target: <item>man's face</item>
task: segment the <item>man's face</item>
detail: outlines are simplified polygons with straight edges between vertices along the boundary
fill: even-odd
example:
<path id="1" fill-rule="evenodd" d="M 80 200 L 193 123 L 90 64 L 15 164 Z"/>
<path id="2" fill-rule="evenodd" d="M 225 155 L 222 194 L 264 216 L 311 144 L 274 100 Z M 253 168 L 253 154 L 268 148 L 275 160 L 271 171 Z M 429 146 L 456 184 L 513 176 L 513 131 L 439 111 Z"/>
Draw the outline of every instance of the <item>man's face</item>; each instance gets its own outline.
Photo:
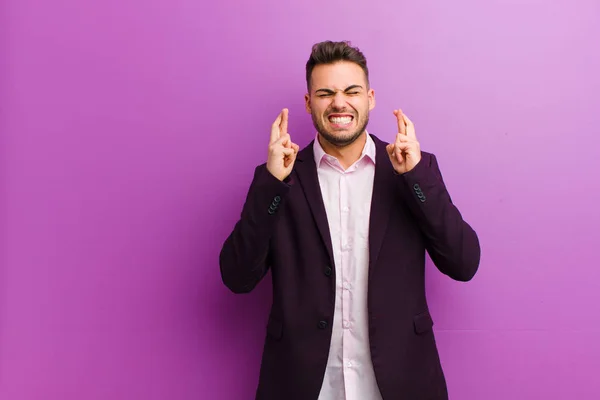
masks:
<path id="1" fill-rule="evenodd" d="M 332 64 L 318 65 L 313 69 L 310 88 L 310 92 L 305 96 L 307 112 L 311 114 L 314 126 L 323 138 L 336 147 L 344 147 L 354 142 L 364 131 L 368 123 L 370 110 L 374 108 L 375 104 L 374 91 L 368 88 L 365 73 L 359 65 L 351 62 L 343 61 Z"/>

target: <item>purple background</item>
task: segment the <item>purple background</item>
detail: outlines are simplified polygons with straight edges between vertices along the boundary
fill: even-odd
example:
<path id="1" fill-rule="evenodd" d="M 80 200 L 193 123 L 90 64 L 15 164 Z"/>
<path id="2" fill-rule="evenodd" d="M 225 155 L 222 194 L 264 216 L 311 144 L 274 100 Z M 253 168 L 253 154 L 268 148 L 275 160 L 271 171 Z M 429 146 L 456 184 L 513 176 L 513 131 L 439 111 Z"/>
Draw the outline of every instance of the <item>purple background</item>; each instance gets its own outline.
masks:
<path id="1" fill-rule="evenodd" d="M 600 3 L 596 0 L 511 1 L 429 0 L 416 2 L 268 1 L 115 0 L 88 2 L 77 0 L 3 0 L 0 9 L 0 400 L 250 399 L 254 394 L 270 297 L 268 278 L 251 295 L 234 296 L 221 285 L 217 263 L 219 247 L 238 217 L 255 165 L 265 160 L 270 125 L 282 107 L 290 107 L 290 133 L 304 147 L 315 134 L 303 107 L 304 67 L 312 43 L 326 39 L 349 39 L 367 53 L 377 100 L 369 130 L 387 141 L 395 138 L 394 108 L 401 107 L 415 123 L 422 149 L 436 153 L 454 201 L 479 234 L 483 251 L 480 272 L 468 285 L 453 282 L 428 265 L 427 289 L 451 400 L 560 399 L 600 399 L 600 318 L 599 263 L 600 137 Z"/>

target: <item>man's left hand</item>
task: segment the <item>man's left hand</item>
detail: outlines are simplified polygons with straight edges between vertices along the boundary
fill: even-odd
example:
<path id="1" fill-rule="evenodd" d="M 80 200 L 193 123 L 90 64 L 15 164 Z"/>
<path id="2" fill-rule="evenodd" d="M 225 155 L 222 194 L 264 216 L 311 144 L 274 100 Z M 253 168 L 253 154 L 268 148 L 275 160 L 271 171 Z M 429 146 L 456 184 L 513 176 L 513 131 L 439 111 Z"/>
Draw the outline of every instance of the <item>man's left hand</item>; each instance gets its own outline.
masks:
<path id="1" fill-rule="evenodd" d="M 416 137 L 414 125 L 411 120 L 399 109 L 394 111 L 398 124 L 398 133 L 395 142 L 388 144 L 386 148 L 394 169 L 399 174 L 403 174 L 413 169 L 421 159 L 421 154 L 420 145 Z"/>

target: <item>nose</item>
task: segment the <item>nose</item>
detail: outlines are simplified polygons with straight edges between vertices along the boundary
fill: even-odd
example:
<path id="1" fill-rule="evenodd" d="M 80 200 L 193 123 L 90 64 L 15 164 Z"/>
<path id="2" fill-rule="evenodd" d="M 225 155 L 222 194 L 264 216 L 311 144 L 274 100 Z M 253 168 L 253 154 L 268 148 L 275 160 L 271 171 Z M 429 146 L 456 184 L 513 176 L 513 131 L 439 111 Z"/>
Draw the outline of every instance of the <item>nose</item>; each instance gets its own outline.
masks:
<path id="1" fill-rule="evenodd" d="M 336 109 L 337 110 L 343 109 L 345 107 L 346 101 L 345 96 L 343 93 L 337 92 L 333 97 L 332 103 L 332 107 Z"/>

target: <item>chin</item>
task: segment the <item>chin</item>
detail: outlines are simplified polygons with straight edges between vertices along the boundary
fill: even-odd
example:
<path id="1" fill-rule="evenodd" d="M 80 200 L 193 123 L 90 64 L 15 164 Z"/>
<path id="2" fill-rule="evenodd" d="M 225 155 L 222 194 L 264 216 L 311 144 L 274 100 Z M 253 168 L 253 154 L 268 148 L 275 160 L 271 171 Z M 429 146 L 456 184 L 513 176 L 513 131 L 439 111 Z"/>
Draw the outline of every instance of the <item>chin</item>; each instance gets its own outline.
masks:
<path id="1" fill-rule="evenodd" d="M 364 130 L 357 132 L 332 132 L 325 130 L 318 131 L 324 139 L 331 144 L 337 147 L 345 147 L 353 143 L 360 137 Z"/>

